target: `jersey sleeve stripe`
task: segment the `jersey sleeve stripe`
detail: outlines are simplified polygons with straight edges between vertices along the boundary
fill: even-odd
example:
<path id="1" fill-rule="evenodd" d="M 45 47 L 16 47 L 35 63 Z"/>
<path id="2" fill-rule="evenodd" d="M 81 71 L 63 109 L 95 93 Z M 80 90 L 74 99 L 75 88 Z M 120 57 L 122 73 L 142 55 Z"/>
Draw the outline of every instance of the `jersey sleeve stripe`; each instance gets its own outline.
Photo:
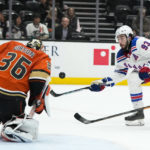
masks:
<path id="1" fill-rule="evenodd" d="M 124 56 L 121 56 L 117 58 L 117 62 L 120 62 L 126 59 L 127 58 L 123 55 Z"/>
<path id="2" fill-rule="evenodd" d="M 134 46 L 131 48 L 131 52 L 133 52 L 137 50 L 136 46 Z"/>
<path id="3" fill-rule="evenodd" d="M 34 71 L 36 70 L 32 71 L 30 75 L 29 80 L 33 79 L 37 79 L 46 80 L 49 76 L 49 74 L 47 72 L 39 70 Z"/>
<path id="4" fill-rule="evenodd" d="M 49 76 L 50 74 L 50 73 L 46 71 L 41 69 L 42 70 L 38 69 L 35 69 L 31 71 L 31 73 L 34 72 L 38 72 L 36 71 L 43 72 L 44 72 L 48 74 Z"/>

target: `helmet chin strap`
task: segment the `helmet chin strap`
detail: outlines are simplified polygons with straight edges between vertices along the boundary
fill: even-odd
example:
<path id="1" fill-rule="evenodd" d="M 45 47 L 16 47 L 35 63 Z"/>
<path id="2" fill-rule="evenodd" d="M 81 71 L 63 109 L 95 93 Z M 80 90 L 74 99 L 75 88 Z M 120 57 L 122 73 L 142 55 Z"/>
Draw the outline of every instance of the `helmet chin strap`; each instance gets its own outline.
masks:
<path id="1" fill-rule="evenodd" d="M 45 52 L 44 46 L 43 44 L 39 50 Z"/>
<path id="2" fill-rule="evenodd" d="M 129 51 L 129 49 L 131 41 L 130 42 L 129 37 L 127 37 L 127 42 L 126 46 L 124 50 L 127 51 Z"/>

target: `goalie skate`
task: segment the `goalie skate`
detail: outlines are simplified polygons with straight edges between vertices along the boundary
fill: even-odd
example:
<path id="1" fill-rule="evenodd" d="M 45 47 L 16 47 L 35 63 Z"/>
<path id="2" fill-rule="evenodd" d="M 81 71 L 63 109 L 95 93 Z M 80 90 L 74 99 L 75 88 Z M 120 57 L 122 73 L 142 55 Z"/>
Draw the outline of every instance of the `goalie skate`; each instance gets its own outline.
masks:
<path id="1" fill-rule="evenodd" d="M 125 117 L 126 125 L 129 126 L 143 126 L 144 124 L 144 115 L 143 110 L 141 111 L 139 111 L 129 116 Z"/>

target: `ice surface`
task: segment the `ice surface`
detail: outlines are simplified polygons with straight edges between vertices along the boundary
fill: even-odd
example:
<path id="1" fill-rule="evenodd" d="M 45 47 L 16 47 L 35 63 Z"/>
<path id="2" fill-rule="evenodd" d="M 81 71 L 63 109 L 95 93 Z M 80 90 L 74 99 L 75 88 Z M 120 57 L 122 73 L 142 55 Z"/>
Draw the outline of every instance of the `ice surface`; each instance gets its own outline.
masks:
<path id="1" fill-rule="evenodd" d="M 39 120 L 40 124 L 39 132 L 39 136 L 38 140 L 32 143 L 11 143 L 5 142 L 1 140 L 0 145 L 0 150 L 25 150 L 29 149 L 36 150 L 150 150 L 150 109 L 145 110 L 145 126 L 139 127 L 129 127 L 124 124 L 124 116 L 117 117 L 99 122 L 86 125 L 81 123 L 75 119 L 74 119 L 73 115 L 77 112 L 83 116 L 88 119 L 95 119 L 107 116 L 126 111 L 133 109 L 131 104 L 130 99 L 129 91 L 127 86 L 116 86 L 112 88 L 108 88 L 102 92 L 90 92 L 89 90 L 85 90 L 78 92 L 58 97 L 57 98 L 50 96 L 51 117 L 49 119 L 44 112 L 42 115 L 35 115 L 34 117 Z M 56 93 L 61 93 L 83 87 L 85 87 L 80 85 L 77 86 L 73 85 L 50 85 Z M 150 87 L 143 87 L 143 98 L 145 105 L 150 105 Z M 30 110 L 27 108 L 27 112 Z"/>
<path id="2" fill-rule="evenodd" d="M 53 150 L 93 150 L 91 149 L 98 150 L 124 150 L 119 146 L 116 144 L 115 144 L 112 142 L 101 139 L 88 138 L 86 137 L 77 136 L 59 135 L 41 134 L 40 133 L 39 139 L 36 141 L 32 143 L 16 143 L 0 142 L 0 149 L 6 150 L 4 149 L 15 150 Z"/>

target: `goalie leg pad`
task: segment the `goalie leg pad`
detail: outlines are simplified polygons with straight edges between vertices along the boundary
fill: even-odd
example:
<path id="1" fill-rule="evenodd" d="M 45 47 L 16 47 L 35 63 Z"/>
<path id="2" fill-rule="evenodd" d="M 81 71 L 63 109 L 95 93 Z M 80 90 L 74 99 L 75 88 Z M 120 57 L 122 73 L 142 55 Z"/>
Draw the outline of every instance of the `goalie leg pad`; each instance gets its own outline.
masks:
<path id="1" fill-rule="evenodd" d="M 1 135 L 4 140 L 12 142 L 32 142 L 33 138 L 31 134 L 21 131 L 17 130 L 14 131 L 14 129 L 10 127 L 6 127 L 5 130 L 2 131 Z"/>
<path id="2" fill-rule="evenodd" d="M 25 119 L 19 118 L 14 119 L 16 120 L 11 120 L 5 123 L 2 129 L 1 134 L 2 138 L 8 141 L 17 142 L 31 142 L 35 139 L 37 139 L 38 135 L 38 125 L 39 127 L 38 121 L 35 120 L 30 118 L 23 118 Z"/>

